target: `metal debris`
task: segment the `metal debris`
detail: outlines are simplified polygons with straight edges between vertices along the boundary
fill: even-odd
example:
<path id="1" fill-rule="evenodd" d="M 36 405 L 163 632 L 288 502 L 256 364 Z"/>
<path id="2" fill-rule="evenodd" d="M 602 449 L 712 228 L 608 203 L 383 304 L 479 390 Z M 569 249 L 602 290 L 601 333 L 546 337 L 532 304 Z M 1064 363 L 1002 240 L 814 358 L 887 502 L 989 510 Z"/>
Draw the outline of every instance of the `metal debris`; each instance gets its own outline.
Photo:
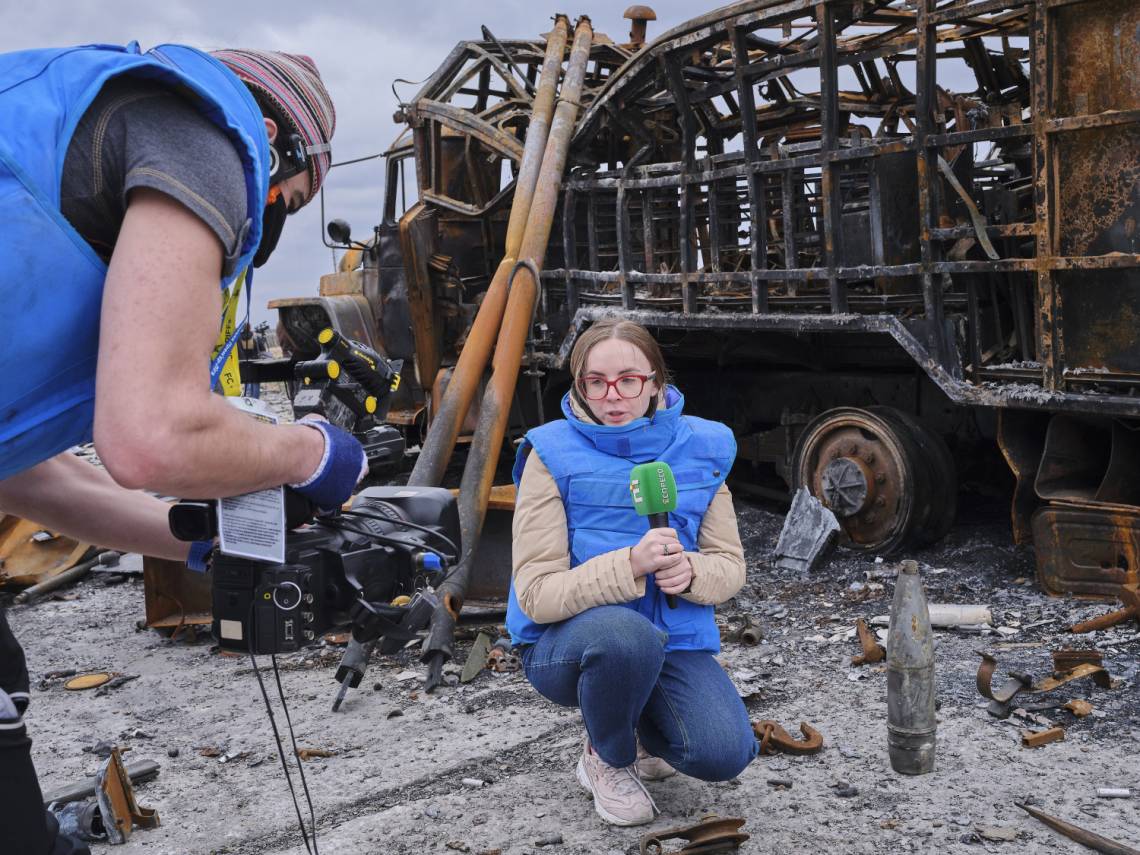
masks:
<path id="1" fill-rule="evenodd" d="M 296 752 L 298 758 L 302 760 L 307 761 L 316 758 L 329 758 L 337 756 L 338 752 L 336 750 L 304 747 L 306 748 L 298 748 Z"/>
<path id="2" fill-rule="evenodd" d="M 863 653 L 851 659 L 851 666 L 858 666 L 880 662 L 884 659 L 886 654 L 884 648 L 876 642 L 876 637 L 870 632 L 864 619 L 860 617 L 856 623 L 856 629 Z"/>
<path id="3" fill-rule="evenodd" d="M 139 679 L 141 675 L 135 674 L 114 674 L 110 680 L 96 688 L 95 696 L 100 697 L 105 695 L 112 690 L 118 688 L 131 681 Z"/>
<path id="4" fill-rule="evenodd" d="M 1081 718 L 1086 717 L 1093 712 L 1093 707 L 1089 702 L 1082 699 L 1071 699 L 1064 704 L 1063 707 L 1073 713 L 1076 717 Z"/>
<path id="5" fill-rule="evenodd" d="M 521 667 L 521 662 L 518 656 L 513 651 L 509 638 L 499 638 L 492 646 L 487 656 L 486 667 L 495 673 L 502 673 L 518 671 Z"/>
<path id="6" fill-rule="evenodd" d="M 72 785 L 44 796 L 44 805 L 61 804 L 77 801 L 93 796 L 96 790 L 94 777 L 83 783 Z M 159 774 L 160 766 L 155 760 L 140 760 L 126 765 L 126 771 L 128 776 L 133 783 L 138 783 L 152 779 Z M 107 757 L 112 755 L 108 751 Z"/>
<path id="7" fill-rule="evenodd" d="M 764 632 L 762 626 L 756 622 L 751 616 L 745 616 L 745 624 L 740 633 L 740 641 L 745 644 L 750 645 L 757 645 L 764 639 Z"/>
<path id="8" fill-rule="evenodd" d="M 118 751 L 116 749 L 96 777 L 96 798 L 109 843 L 114 844 L 125 843 L 135 828 L 156 828 L 161 824 L 156 810 L 138 806 L 132 784 Z"/>
<path id="9" fill-rule="evenodd" d="M 1097 788 L 1097 796 L 1103 798 L 1131 798 L 1131 790 L 1128 788 Z"/>
<path id="10" fill-rule="evenodd" d="M 113 551 L 104 551 L 92 558 L 82 562 L 26 589 L 16 596 L 13 601 L 17 604 L 22 604 L 31 602 L 35 599 L 81 579 L 98 566 L 108 567 L 117 565 L 121 554 Z"/>
<path id="11" fill-rule="evenodd" d="M 974 829 L 979 836 L 986 840 L 997 842 L 1003 842 L 1016 840 L 1017 836 L 1017 830 L 1013 828 L 1005 827 L 977 825 Z"/>
<path id="12" fill-rule="evenodd" d="M 91 549 L 90 545 L 44 531 L 40 525 L 13 515 L 0 514 L 0 586 L 12 585 L 33 586 L 67 570 L 81 560 Z"/>
<path id="13" fill-rule="evenodd" d="M 80 675 L 68 680 L 64 685 L 65 689 L 72 691 L 81 691 L 102 686 L 110 681 L 115 675 L 108 672 L 96 672 L 87 674 Z"/>
<path id="14" fill-rule="evenodd" d="M 772 561 L 777 567 L 795 571 L 809 571 L 820 565 L 834 544 L 841 529 L 835 514 L 805 488 L 801 487 L 795 494 L 774 552 Z"/>
<path id="15" fill-rule="evenodd" d="M 1115 841 L 1045 813 L 1026 804 L 1014 802 L 1016 805 L 1040 821 L 1067 837 L 1089 848 L 1106 855 L 1140 855 L 1140 850 Z"/>
<path id="16" fill-rule="evenodd" d="M 804 738 L 800 740 L 795 739 L 777 722 L 770 720 L 761 720 L 752 723 L 752 729 L 760 743 L 760 754 L 785 753 L 799 755 L 815 754 L 822 750 L 824 741 L 820 732 L 803 721 L 800 725 L 800 730 Z"/>
<path id="17" fill-rule="evenodd" d="M 491 649 L 490 635 L 480 632 L 475 640 L 460 675 L 460 683 L 470 683 L 488 664 L 488 655 Z"/>
<path id="18" fill-rule="evenodd" d="M 742 843 L 749 839 L 750 835 L 741 830 L 746 821 L 742 818 L 722 818 L 714 816 L 705 817 L 699 824 L 657 832 L 651 832 L 642 837 L 640 844 L 640 855 L 711 855 L 739 849 Z M 685 840 L 686 844 L 678 849 L 666 850 L 665 842 L 670 840 Z"/>
<path id="19" fill-rule="evenodd" d="M 1053 667 L 1055 672 L 1060 673 L 1068 672 L 1081 664 L 1090 664 L 1099 666 L 1103 664 L 1103 655 L 1100 651 L 1093 649 L 1060 649 L 1052 652 Z"/>
<path id="20" fill-rule="evenodd" d="M 1135 583 L 1121 585 L 1118 596 L 1123 604 L 1124 608 L 1072 626 L 1070 631 L 1076 634 L 1103 630 L 1129 620 L 1136 620 L 1140 625 L 1140 585 Z"/>
<path id="21" fill-rule="evenodd" d="M 983 659 L 976 676 L 976 684 L 979 692 L 991 701 L 987 711 L 996 717 L 1004 718 L 1009 715 L 1014 697 L 1020 693 L 1039 694 L 1051 692 L 1072 681 L 1089 677 L 1101 688 L 1112 688 L 1111 676 L 1103 667 L 1086 662 L 1078 664 L 1068 671 L 1036 681 L 1028 674 L 1010 672 L 1010 679 L 998 689 L 992 689 L 992 678 L 997 666 L 997 660 L 989 653 L 977 651 Z"/>
<path id="22" fill-rule="evenodd" d="M 1040 747 L 1050 743 L 1063 740 L 1065 736 L 1065 731 L 1063 727 L 1058 726 L 1039 731 L 1027 730 L 1023 731 L 1022 736 L 1022 743 L 1023 747 L 1032 748 Z"/>

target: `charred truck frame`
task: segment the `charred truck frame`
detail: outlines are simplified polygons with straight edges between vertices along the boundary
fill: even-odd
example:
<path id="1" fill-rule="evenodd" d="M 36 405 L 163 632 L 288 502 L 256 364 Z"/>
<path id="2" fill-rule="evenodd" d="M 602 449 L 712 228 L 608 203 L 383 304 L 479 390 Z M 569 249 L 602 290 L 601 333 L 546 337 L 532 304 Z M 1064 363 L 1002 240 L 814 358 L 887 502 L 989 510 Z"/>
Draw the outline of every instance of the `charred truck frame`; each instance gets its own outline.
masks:
<path id="1" fill-rule="evenodd" d="M 956 460 L 995 438 L 1016 480 L 1012 516 L 1015 540 L 1035 543 L 1042 584 L 1049 592 L 1111 597 L 1140 567 L 1140 253 L 1140 5 L 1132 0 L 746 0 L 694 19 L 647 44 L 639 39 L 652 10 L 634 6 L 632 42 L 621 45 L 559 16 L 545 42 L 484 38 L 460 44 L 396 117 L 408 129 L 390 150 L 383 219 L 371 240 L 346 254 L 340 272 L 323 278 L 320 298 L 277 302 L 285 326 L 299 346 L 326 324 L 416 368 L 389 416 L 421 450 L 411 481 L 438 484 L 457 440 L 468 449 L 462 496 L 463 553 L 472 564 L 505 434 L 556 416 L 570 351 L 580 331 L 601 317 L 626 316 L 650 327 L 666 347 L 692 411 L 727 422 L 739 436 L 738 489 L 764 492 L 806 485 L 838 514 L 849 545 L 881 554 L 941 538 L 954 521 Z M 447 598 L 454 615 L 472 588 L 504 587 L 510 563 L 459 575 Z M 497 337 L 490 380 L 483 369 Z"/>

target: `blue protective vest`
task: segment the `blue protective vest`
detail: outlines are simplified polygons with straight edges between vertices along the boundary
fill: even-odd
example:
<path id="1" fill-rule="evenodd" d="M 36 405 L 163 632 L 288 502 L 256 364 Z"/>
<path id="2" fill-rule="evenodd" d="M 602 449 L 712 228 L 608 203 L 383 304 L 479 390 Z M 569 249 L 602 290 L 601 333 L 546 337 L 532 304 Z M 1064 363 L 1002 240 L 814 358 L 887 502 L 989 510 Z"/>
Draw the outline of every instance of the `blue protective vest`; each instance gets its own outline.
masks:
<path id="1" fill-rule="evenodd" d="M 231 137 L 244 165 L 250 225 L 232 276 L 220 282 L 223 289 L 248 266 L 259 242 L 268 187 L 269 147 L 262 114 L 247 87 L 219 61 L 193 48 L 166 44 L 143 54 L 134 41 L 126 46 L 98 45 L 0 54 L 0 223 L 4 245 L 0 269 L 0 480 L 91 439 L 100 311 L 107 266 L 60 213 L 60 185 L 65 156 L 77 124 L 104 84 L 113 77 L 125 74 L 162 82 L 186 97 Z"/>
<path id="2" fill-rule="evenodd" d="M 589 559 L 612 550 L 635 545 L 648 530 L 648 519 L 635 513 L 629 488 L 630 471 L 636 464 L 660 460 L 669 464 L 678 485 L 678 508 L 668 517 L 686 551 L 698 551 L 698 533 L 706 510 L 728 474 L 737 452 L 732 431 L 722 424 L 682 414 L 684 398 L 674 387 L 667 387 L 666 406 L 650 417 L 642 417 L 618 428 L 580 421 L 572 412 L 568 394 L 561 403 L 565 419 L 553 421 L 528 432 L 517 454 L 513 475 L 517 487 L 530 450 L 537 453 L 557 484 L 567 516 L 571 570 Z M 721 644 L 712 606 L 692 603 L 677 596 L 675 609 L 670 609 L 651 576 L 647 576 L 645 595 L 624 605 L 641 613 L 670 635 L 665 650 L 698 650 L 718 652 Z M 508 602 L 507 627 L 515 644 L 534 643 L 547 627 L 534 622 L 521 610 L 512 581 Z"/>

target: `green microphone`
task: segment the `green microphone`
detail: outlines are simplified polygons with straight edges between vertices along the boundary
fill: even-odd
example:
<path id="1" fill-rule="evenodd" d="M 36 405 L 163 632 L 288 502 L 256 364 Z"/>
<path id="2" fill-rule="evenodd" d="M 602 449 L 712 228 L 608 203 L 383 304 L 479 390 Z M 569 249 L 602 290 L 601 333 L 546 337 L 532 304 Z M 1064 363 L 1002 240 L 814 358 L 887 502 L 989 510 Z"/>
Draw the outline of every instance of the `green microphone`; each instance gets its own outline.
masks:
<path id="1" fill-rule="evenodd" d="M 641 516 L 648 516 L 650 528 L 669 528 L 668 513 L 677 509 L 677 491 L 675 479 L 668 463 L 659 461 L 636 465 L 630 472 L 630 489 L 635 510 Z M 669 608 L 676 608 L 675 596 L 667 593 L 666 600 Z"/>

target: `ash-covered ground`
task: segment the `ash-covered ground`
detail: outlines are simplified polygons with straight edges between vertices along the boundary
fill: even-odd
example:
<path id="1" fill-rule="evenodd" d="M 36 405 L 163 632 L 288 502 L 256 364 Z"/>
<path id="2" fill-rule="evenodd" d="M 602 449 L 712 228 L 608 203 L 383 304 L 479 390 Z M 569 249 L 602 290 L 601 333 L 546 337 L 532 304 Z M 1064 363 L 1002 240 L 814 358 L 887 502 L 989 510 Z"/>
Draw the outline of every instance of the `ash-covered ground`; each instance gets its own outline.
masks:
<path id="1" fill-rule="evenodd" d="M 625 830 L 604 825 L 572 775 L 583 735 L 579 715 L 541 700 L 519 673 L 482 672 L 473 682 L 424 693 L 416 650 L 374 661 L 361 690 L 353 692 L 339 714 L 330 713 L 339 648 L 331 643 L 279 661 L 298 746 L 330 753 L 304 762 L 322 853 L 636 853 L 643 833 L 696 823 L 706 814 L 743 817 L 751 837 L 742 853 L 1087 852 L 1026 815 L 1013 803 L 1021 801 L 1110 837 L 1140 848 L 1140 665 L 1140 626 L 1135 622 L 1087 636 L 1072 636 L 1067 627 L 1112 606 L 1046 597 L 1036 583 L 1032 552 L 1011 545 L 1005 498 L 963 494 L 957 527 L 935 547 L 883 561 L 842 550 L 812 574 L 789 574 L 766 563 L 783 522 L 779 509 L 736 501 L 749 569 L 745 590 L 719 610 L 727 633 L 721 657 L 755 719 L 777 719 L 793 734 L 802 720 L 822 731 L 826 748 L 815 757 L 761 756 L 736 780 L 716 785 L 679 777 L 648 785 L 663 814 L 650 826 Z M 280 853 L 305 851 L 250 659 L 219 654 L 208 635 L 173 638 L 138 626 L 143 614 L 142 582 L 99 575 L 45 602 L 9 610 L 13 627 L 26 648 L 33 677 L 33 701 L 28 720 L 43 788 L 49 792 L 92 775 L 102 761 L 90 750 L 103 741 L 129 748 L 127 762 L 150 757 L 162 764 L 159 777 L 136 788 L 140 804 L 159 809 L 161 828 L 136 832 L 124 847 L 95 847 L 95 851 L 130 853 Z M 939 713 L 937 770 L 915 779 L 893 773 L 886 754 L 886 676 L 883 664 L 853 669 L 855 619 L 889 613 L 897 558 L 917 559 L 930 602 L 987 604 L 996 627 L 988 633 L 936 631 Z M 1002 722 L 988 715 L 974 682 L 982 648 L 996 654 L 1000 668 L 1045 676 L 1052 649 L 1096 646 L 1116 682 L 1111 690 L 1080 680 L 1057 694 L 1089 700 L 1094 712 L 1081 720 L 1063 709 L 1038 714 L 1066 727 L 1065 739 L 1034 750 L 1021 747 L 1021 728 L 1044 726 L 1015 716 Z M 140 677 L 106 693 L 66 691 L 52 671 L 113 671 Z M 752 646 L 731 638 L 747 615 L 763 629 L 762 643 Z M 451 683 L 471 647 L 476 629 L 463 629 Z M 1098 799 L 1096 789 L 1132 787 L 1131 800 Z"/>

